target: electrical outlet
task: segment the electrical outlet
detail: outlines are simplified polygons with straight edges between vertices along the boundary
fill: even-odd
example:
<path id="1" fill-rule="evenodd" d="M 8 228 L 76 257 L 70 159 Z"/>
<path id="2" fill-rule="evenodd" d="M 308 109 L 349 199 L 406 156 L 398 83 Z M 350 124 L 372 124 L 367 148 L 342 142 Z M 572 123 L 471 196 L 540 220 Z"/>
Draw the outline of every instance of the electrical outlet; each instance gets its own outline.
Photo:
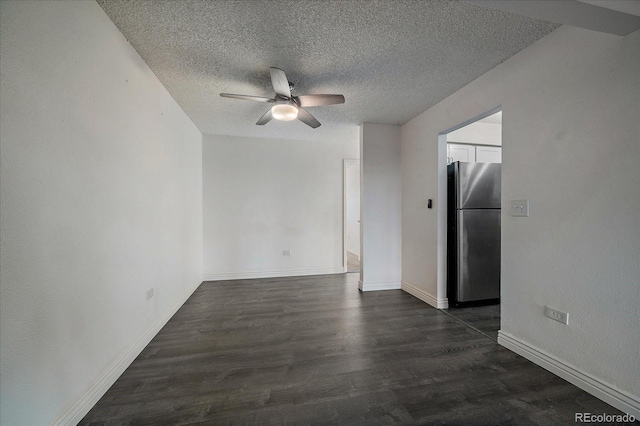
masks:
<path id="1" fill-rule="evenodd" d="M 544 313 L 545 316 L 553 320 L 557 321 L 566 325 L 568 324 L 568 320 L 569 314 L 564 312 L 553 309 L 547 306 L 545 306 Z"/>
<path id="2" fill-rule="evenodd" d="M 529 199 L 522 199 L 520 200 L 511 200 L 510 205 L 510 215 L 516 217 L 529 217 Z"/>
<path id="3" fill-rule="evenodd" d="M 284 250 L 283 253 L 283 255 L 288 256 L 292 255 L 291 250 Z"/>
<path id="4" fill-rule="evenodd" d="M 146 299 L 149 300 L 154 296 L 154 288 L 150 288 L 147 292 L 146 295 Z"/>

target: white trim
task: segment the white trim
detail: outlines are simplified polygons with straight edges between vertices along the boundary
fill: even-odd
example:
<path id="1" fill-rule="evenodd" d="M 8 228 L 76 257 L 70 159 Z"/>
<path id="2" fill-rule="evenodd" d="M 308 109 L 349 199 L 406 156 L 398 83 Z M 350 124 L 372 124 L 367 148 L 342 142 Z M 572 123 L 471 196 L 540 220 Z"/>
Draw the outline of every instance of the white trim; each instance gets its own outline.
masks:
<path id="1" fill-rule="evenodd" d="M 358 289 L 363 292 L 373 291 L 390 290 L 394 290 L 401 289 L 401 283 L 397 282 L 393 282 L 371 283 L 364 283 L 361 281 L 359 281 Z"/>
<path id="2" fill-rule="evenodd" d="M 430 294 L 423 290 L 403 280 L 401 284 L 401 289 L 406 292 L 437 309 L 448 309 L 448 299 L 446 298 L 439 299 Z"/>
<path id="3" fill-rule="evenodd" d="M 497 340 L 499 344 L 531 361 L 573 384 L 616 408 L 635 417 L 636 419 L 640 418 L 640 398 L 627 393 L 593 376 L 588 373 L 568 364 L 552 355 L 545 352 L 503 331 L 499 331 Z"/>
<path id="4" fill-rule="evenodd" d="M 447 195 L 448 191 L 447 186 L 447 134 L 444 132 L 438 135 L 437 142 L 438 149 L 437 154 L 437 185 L 438 189 L 436 203 L 435 201 L 437 227 L 436 232 L 436 294 L 436 298 L 446 298 L 447 292 L 447 255 L 448 227 L 448 208 Z"/>
<path id="5" fill-rule="evenodd" d="M 200 285 L 201 281 L 199 283 L 189 290 L 156 321 L 136 339 L 130 347 L 122 353 L 120 357 L 95 380 L 87 390 L 52 423 L 52 425 L 74 425 L 78 424 L 130 365 L 155 336 L 173 316 Z"/>
<path id="6" fill-rule="evenodd" d="M 203 281 L 235 280 L 240 279 L 270 278 L 304 276 L 316 275 L 339 274 L 345 273 L 342 266 L 335 268 L 311 269 L 272 270 L 260 271 L 251 271 L 233 272 L 217 273 L 203 274 Z"/>
<path id="7" fill-rule="evenodd" d="M 347 170 L 349 166 L 361 164 L 359 159 L 344 159 L 343 162 L 343 272 L 348 272 L 347 249 L 347 206 L 348 202 L 347 197 Z"/>

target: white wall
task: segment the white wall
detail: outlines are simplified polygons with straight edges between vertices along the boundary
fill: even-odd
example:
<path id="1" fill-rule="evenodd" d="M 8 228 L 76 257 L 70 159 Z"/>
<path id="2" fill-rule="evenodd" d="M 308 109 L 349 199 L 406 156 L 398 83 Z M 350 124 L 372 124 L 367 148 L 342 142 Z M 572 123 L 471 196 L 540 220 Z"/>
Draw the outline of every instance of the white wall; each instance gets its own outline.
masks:
<path id="1" fill-rule="evenodd" d="M 358 158 L 358 128 L 354 126 L 352 134 L 343 140 L 311 141 L 249 138 L 209 135 L 203 137 L 204 275 L 205 280 L 343 273 L 343 158 Z M 283 256 L 284 250 L 291 250 L 291 256 Z"/>
<path id="2" fill-rule="evenodd" d="M 1 95 L 1 289 L 0 424 L 10 425 L 76 424 L 201 281 L 202 212 L 201 201 L 201 134 L 95 2 L 2 2 L 0 7 Z M 155 295 L 147 302 L 148 289 L 154 288 Z"/>
<path id="3" fill-rule="evenodd" d="M 454 143 L 479 144 L 500 146 L 502 143 L 502 128 L 501 124 L 480 122 L 475 122 L 447 134 L 447 142 Z"/>
<path id="4" fill-rule="evenodd" d="M 363 123 L 361 127 L 360 154 L 361 164 L 361 268 L 359 288 L 363 291 L 394 289 L 399 289 L 401 281 L 401 260 L 402 256 L 401 237 L 401 174 L 400 151 L 400 127 L 393 125 Z"/>
<path id="5" fill-rule="evenodd" d="M 359 164 L 350 164 L 346 170 L 346 201 L 347 205 L 346 212 L 347 216 L 346 221 L 346 246 L 348 251 L 360 257 L 360 168 Z"/>
<path id="6" fill-rule="evenodd" d="M 620 37 L 563 26 L 404 125 L 402 129 L 403 201 L 403 280 L 435 299 L 442 296 L 444 288 L 437 286 L 445 273 L 442 253 L 446 252 L 446 233 L 439 232 L 446 224 L 443 144 L 437 134 L 501 105 L 503 110 L 502 327 L 499 341 L 628 412 L 640 413 L 640 285 L 640 166 L 640 32 Z M 529 198 L 532 210 L 530 218 L 514 218 L 505 214 L 509 199 Z M 570 314 L 568 327 L 542 316 L 545 304 Z M 423 202 L 424 194 L 439 192 L 438 217 L 427 210 Z"/>

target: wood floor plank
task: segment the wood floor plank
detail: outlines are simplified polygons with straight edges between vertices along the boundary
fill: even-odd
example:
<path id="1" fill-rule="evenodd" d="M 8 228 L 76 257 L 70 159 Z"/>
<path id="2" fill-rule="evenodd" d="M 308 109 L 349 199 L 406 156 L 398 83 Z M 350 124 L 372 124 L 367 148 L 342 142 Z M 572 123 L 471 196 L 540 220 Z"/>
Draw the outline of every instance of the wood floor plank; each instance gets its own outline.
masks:
<path id="1" fill-rule="evenodd" d="M 485 308 L 485 312 L 460 311 L 461 320 L 434 309 L 400 290 L 365 293 L 357 291 L 357 274 L 327 276 L 204 282 L 80 423 L 84 425 L 290 425 L 323 424 L 349 425 L 490 424 L 545 425 L 573 423 L 574 412 L 620 413 L 613 408 L 501 346 L 488 337 L 496 323 L 496 308 Z"/>

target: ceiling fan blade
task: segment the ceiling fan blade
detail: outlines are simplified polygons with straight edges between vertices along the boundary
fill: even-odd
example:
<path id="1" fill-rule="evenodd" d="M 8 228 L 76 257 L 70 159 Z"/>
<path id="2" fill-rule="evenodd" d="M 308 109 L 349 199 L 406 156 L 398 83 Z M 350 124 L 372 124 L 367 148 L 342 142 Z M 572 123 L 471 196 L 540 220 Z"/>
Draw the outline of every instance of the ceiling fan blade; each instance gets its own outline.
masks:
<path id="1" fill-rule="evenodd" d="M 316 95 L 302 95 L 297 97 L 300 106 L 305 107 L 317 106 L 321 106 L 345 103 L 345 99 L 343 95 L 329 94 L 318 94 Z"/>
<path id="2" fill-rule="evenodd" d="M 321 124 L 318 120 L 302 107 L 298 107 L 298 114 L 297 118 L 304 123 L 308 125 L 313 128 L 318 128 Z"/>
<path id="3" fill-rule="evenodd" d="M 271 78 L 273 87 L 276 94 L 283 96 L 287 98 L 291 98 L 291 93 L 288 80 L 284 71 L 278 68 L 272 67 L 270 69 Z"/>
<path id="4" fill-rule="evenodd" d="M 263 125 L 270 121 L 273 118 L 272 113 L 270 108 L 256 123 L 258 125 Z"/>
<path id="5" fill-rule="evenodd" d="M 247 95 L 232 94 L 226 93 L 220 93 L 220 96 L 228 98 L 232 98 L 237 99 L 254 101 L 270 103 L 276 101 L 274 100 L 276 99 L 257 96 Z"/>

